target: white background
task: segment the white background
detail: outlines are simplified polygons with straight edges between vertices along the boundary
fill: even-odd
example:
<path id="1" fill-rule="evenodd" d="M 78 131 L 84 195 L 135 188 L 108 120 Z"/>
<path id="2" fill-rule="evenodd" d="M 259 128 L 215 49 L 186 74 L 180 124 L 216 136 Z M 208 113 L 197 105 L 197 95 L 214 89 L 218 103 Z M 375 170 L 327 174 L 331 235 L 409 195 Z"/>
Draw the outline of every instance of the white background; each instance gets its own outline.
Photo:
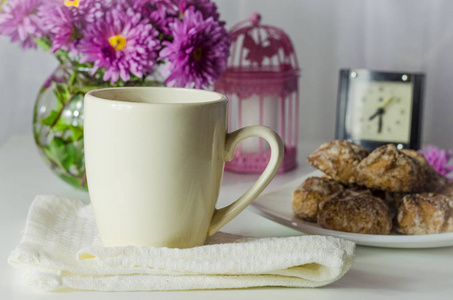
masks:
<path id="1" fill-rule="evenodd" d="M 451 133 L 453 126 L 453 17 L 453 1 L 443 0 L 398 0 L 365 1 L 361 0 L 278 0 L 215 0 L 219 7 L 222 19 L 226 20 L 228 28 L 256 11 L 261 13 L 263 23 L 277 26 L 285 30 L 294 43 L 302 72 L 300 83 L 300 141 L 313 140 L 329 140 L 334 138 L 336 101 L 339 68 L 363 68 L 393 71 L 424 72 L 427 76 L 424 111 L 423 137 L 425 143 L 433 143 L 442 147 L 453 147 L 453 139 Z M 22 51 L 17 44 L 11 44 L 7 38 L 0 36 L 0 145 L 11 135 L 27 133 L 31 134 L 32 110 L 36 95 L 42 83 L 57 65 L 56 61 L 50 54 L 39 51 Z"/>

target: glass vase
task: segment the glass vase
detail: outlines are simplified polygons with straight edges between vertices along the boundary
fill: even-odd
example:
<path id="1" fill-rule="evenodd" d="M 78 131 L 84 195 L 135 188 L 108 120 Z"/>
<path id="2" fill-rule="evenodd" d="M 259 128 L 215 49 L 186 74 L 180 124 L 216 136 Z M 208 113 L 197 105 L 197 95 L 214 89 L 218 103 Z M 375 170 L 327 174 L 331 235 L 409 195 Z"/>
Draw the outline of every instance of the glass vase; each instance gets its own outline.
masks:
<path id="1" fill-rule="evenodd" d="M 85 93 L 92 90 L 112 86 L 109 82 L 103 81 L 100 73 L 93 76 L 90 68 L 75 67 L 69 64 L 61 64 L 46 81 L 39 92 L 34 109 L 33 126 L 34 140 L 44 161 L 57 176 L 77 189 L 88 190 L 85 170 L 84 157 L 83 120 L 84 120 L 83 103 Z M 162 81 L 153 76 L 144 78 L 114 86 L 163 86 Z"/>

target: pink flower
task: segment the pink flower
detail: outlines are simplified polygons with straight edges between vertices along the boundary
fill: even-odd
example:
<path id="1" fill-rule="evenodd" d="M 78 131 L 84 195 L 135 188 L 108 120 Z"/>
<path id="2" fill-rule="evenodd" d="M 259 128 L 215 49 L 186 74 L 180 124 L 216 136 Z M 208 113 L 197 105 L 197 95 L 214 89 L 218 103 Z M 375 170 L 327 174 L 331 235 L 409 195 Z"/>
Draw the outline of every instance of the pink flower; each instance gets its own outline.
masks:
<path id="1" fill-rule="evenodd" d="M 168 76 L 165 82 L 168 86 L 189 87 L 199 88 L 208 87 L 210 83 L 217 80 L 226 67 L 227 57 L 228 59 L 231 39 L 224 27 L 217 22 L 211 17 L 204 19 L 201 11 L 195 11 L 194 7 L 190 7 L 185 10 L 183 18 L 170 24 L 171 34 L 174 37 L 173 41 L 163 41 L 165 47 L 160 54 L 160 58 L 168 60 L 163 70 L 164 74 Z"/>
<path id="2" fill-rule="evenodd" d="M 449 173 L 453 171 L 453 165 L 448 165 L 449 161 L 453 154 L 453 150 L 447 150 L 440 149 L 434 146 L 428 146 L 427 152 L 420 150 L 418 151 L 423 154 L 427 160 L 439 174 L 445 176 L 449 174 Z"/>
<path id="3" fill-rule="evenodd" d="M 142 18 L 141 14 L 137 13 L 131 8 L 119 4 L 110 8 L 105 14 L 104 18 L 97 19 L 92 23 L 90 23 L 84 31 L 84 37 L 80 40 L 79 49 L 82 56 L 81 63 L 89 62 L 94 64 L 93 73 L 100 68 L 106 69 L 103 76 L 104 81 L 110 80 L 113 84 L 120 78 L 124 81 L 129 81 L 131 73 L 140 78 L 151 72 L 157 58 L 157 54 L 161 47 L 159 41 L 157 40 L 158 32 L 147 20 Z"/>
<path id="4" fill-rule="evenodd" d="M 39 7 L 42 3 L 41 0 L 9 0 L 8 2 L 0 7 L 0 34 L 10 36 L 12 42 L 19 41 L 23 49 L 36 48 L 36 44 L 33 39 L 42 37 L 42 26 L 40 18 L 36 14 Z"/>

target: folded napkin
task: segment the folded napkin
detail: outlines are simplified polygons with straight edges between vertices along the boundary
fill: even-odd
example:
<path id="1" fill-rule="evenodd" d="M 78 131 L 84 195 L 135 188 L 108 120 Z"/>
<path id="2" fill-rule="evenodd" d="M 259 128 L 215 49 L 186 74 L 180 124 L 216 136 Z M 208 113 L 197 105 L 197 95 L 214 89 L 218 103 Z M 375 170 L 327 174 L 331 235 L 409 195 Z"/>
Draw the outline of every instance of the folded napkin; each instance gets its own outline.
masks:
<path id="1" fill-rule="evenodd" d="M 87 205 L 80 201 L 52 196 L 36 196 L 30 208 L 23 237 L 19 245 L 9 256 L 9 264 L 24 269 L 24 278 L 27 284 L 47 290 L 69 287 L 75 289 L 107 291 L 137 291 L 242 288 L 264 286 L 313 287 L 323 286 L 341 278 L 351 266 L 355 245 L 351 242 L 331 237 L 315 236 L 304 236 L 284 238 L 254 238 L 218 233 L 208 239 L 203 246 L 186 249 L 176 249 L 156 247 L 140 247 L 132 246 L 124 247 L 104 248 L 99 240 L 91 205 Z"/>

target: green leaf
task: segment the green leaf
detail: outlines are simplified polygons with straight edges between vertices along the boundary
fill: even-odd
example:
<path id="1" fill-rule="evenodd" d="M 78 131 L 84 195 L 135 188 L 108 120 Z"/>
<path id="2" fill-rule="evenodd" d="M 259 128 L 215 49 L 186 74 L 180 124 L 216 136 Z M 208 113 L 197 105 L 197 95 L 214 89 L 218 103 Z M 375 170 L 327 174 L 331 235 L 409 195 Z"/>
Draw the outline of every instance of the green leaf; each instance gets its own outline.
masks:
<path id="1" fill-rule="evenodd" d="M 61 64 L 64 64 L 68 62 L 71 62 L 71 59 L 69 58 L 68 51 L 64 51 L 60 49 L 54 53 L 54 54 L 57 59 L 58 59 Z"/>
<path id="2" fill-rule="evenodd" d="M 58 166 L 61 170 L 64 173 L 68 176 L 82 176 L 84 172 L 83 147 L 83 142 L 66 142 L 62 139 L 58 137 L 54 137 L 51 141 L 47 147 L 43 148 L 45 153 L 52 163 Z M 70 170 L 73 172 L 75 173 L 71 173 Z"/>
<path id="3" fill-rule="evenodd" d="M 34 40 L 37 45 L 45 51 L 49 51 L 51 47 L 51 45 L 50 41 L 48 41 L 41 39 L 35 38 Z"/>
<path id="4" fill-rule="evenodd" d="M 57 101 L 63 105 L 66 101 L 66 98 L 65 91 L 66 90 L 62 89 L 60 84 L 56 84 L 54 89 L 54 93 L 56 97 L 59 100 Z"/>
<path id="5" fill-rule="evenodd" d="M 52 129 L 55 133 L 57 132 L 61 132 L 62 139 L 64 142 L 69 143 L 80 140 L 83 136 L 83 127 L 81 126 L 75 126 L 66 124 L 63 120 L 64 119 L 59 119 L 56 125 L 52 127 Z M 70 132 L 69 136 L 67 131 L 68 131 Z"/>
<path id="6" fill-rule="evenodd" d="M 63 107 L 63 103 L 60 102 L 62 101 L 57 101 L 56 105 L 57 103 L 57 106 L 56 110 L 58 111 L 61 111 Z"/>
<path id="7" fill-rule="evenodd" d="M 60 114 L 56 111 L 52 110 L 49 115 L 45 118 L 41 120 L 41 123 L 48 126 L 52 126 L 55 122 L 59 115 Z"/>
<path id="8" fill-rule="evenodd" d="M 47 147 L 43 148 L 44 151 L 49 158 L 63 170 L 67 170 L 63 163 L 67 158 L 67 153 L 65 148 L 65 144 L 63 140 L 57 137 L 54 137 L 51 141 Z"/>
<path id="9" fill-rule="evenodd" d="M 86 191 L 88 190 L 86 183 L 83 186 L 82 183 L 83 174 L 81 178 L 77 178 L 69 176 L 63 174 L 59 174 L 59 177 L 63 180 L 71 185 L 76 188 Z"/>
<path id="10" fill-rule="evenodd" d="M 64 132 L 69 129 L 70 125 L 65 124 L 64 121 L 60 121 L 63 119 L 59 119 L 57 123 L 53 128 L 53 131 L 56 132 Z"/>
<path id="11" fill-rule="evenodd" d="M 83 127 L 77 126 L 70 126 L 69 129 L 70 129 L 72 133 L 73 141 L 77 141 L 78 140 L 82 137 L 83 137 Z"/>
<path id="12" fill-rule="evenodd" d="M 64 104 L 69 100 L 70 100 L 72 95 L 71 94 L 69 90 L 67 85 L 59 84 L 58 83 L 55 87 L 54 92 L 58 100 L 63 104 Z"/>
<path id="13" fill-rule="evenodd" d="M 65 147 L 65 158 L 62 162 L 62 166 L 63 165 L 65 170 L 69 170 L 70 168 L 74 163 L 74 157 L 75 149 L 74 151 L 74 146 L 71 142 L 71 144 L 67 144 Z"/>
<path id="14" fill-rule="evenodd" d="M 83 138 L 75 143 L 74 144 L 74 164 L 78 170 L 79 170 L 82 174 L 85 169 L 84 164 L 84 157 Z"/>
<path id="15" fill-rule="evenodd" d="M 75 91 L 76 92 L 83 97 L 86 93 L 93 90 L 98 89 L 105 87 L 106 86 L 80 86 L 76 88 Z"/>
<path id="16" fill-rule="evenodd" d="M 77 73 L 77 69 L 75 69 L 71 75 L 69 81 L 69 85 L 70 85 L 72 86 L 76 77 Z"/>

